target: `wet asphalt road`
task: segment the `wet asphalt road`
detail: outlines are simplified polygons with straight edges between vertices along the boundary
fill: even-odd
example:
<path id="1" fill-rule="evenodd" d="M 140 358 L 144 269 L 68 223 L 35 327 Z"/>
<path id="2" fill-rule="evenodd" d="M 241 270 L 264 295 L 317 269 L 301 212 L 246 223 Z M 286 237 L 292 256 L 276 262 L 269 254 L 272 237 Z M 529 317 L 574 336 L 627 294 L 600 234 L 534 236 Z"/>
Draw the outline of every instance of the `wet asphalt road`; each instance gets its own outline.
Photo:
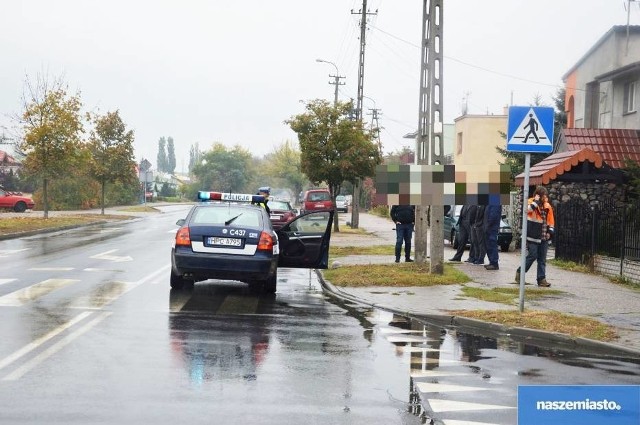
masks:
<path id="1" fill-rule="evenodd" d="M 0 424 L 184 423 L 331 424 L 420 424 L 423 404 L 432 410 L 428 414 L 443 421 L 456 419 L 499 424 L 515 424 L 518 384 L 639 383 L 640 367 L 631 361 L 524 345 L 505 337 L 495 338 L 432 327 L 385 312 L 356 305 L 331 303 L 323 293 L 315 273 L 307 270 L 280 270 L 276 296 L 256 296 L 243 284 L 232 282 L 208 282 L 197 284 L 192 291 L 169 292 L 169 255 L 177 218 L 183 217 L 188 207 L 174 206 L 145 219 L 0 242 Z"/>

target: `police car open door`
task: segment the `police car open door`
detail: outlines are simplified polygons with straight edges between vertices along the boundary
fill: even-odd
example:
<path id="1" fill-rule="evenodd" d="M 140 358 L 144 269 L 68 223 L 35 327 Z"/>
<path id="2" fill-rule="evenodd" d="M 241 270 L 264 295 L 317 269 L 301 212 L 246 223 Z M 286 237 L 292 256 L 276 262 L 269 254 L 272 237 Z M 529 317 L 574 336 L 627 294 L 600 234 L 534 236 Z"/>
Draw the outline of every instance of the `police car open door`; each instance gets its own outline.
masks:
<path id="1" fill-rule="evenodd" d="M 300 216 L 288 223 L 276 232 L 278 236 L 280 249 L 279 254 L 278 267 L 328 269 L 329 247 L 334 211 L 325 211 L 317 211 Z"/>

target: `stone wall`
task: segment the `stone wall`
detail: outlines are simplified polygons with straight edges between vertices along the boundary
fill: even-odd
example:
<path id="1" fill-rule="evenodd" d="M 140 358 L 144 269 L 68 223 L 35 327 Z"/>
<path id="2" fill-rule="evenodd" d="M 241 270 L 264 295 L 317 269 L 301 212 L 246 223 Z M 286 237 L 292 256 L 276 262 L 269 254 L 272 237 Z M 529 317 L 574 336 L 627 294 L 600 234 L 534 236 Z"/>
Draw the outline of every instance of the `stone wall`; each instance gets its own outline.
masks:
<path id="1" fill-rule="evenodd" d="M 555 211 L 559 203 L 567 202 L 573 199 L 580 199 L 588 202 L 591 207 L 604 202 L 608 203 L 612 202 L 616 205 L 623 205 L 625 200 L 626 186 L 612 183 L 600 183 L 572 182 L 554 181 L 549 184 L 544 186 L 547 190 L 549 195 L 549 200 Z M 515 221 L 516 225 L 513 229 L 514 233 L 514 240 L 519 238 L 521 234 L 522 224 L 522 203 L 523 189 L 519 188 L 517 195 L 514 197 L 515 205 Z M 531 196 L 534 189 L 531 189 L 528 195 Z"/>

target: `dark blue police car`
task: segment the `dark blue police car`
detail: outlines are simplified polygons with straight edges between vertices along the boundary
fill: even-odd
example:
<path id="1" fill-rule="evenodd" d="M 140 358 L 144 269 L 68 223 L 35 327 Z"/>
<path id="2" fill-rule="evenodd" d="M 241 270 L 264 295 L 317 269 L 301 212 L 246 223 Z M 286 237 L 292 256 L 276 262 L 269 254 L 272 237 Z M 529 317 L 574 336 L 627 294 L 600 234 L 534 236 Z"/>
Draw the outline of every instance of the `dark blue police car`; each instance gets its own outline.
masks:
<path id="1" fill-rule="evenodd" d="M 328 254 L 331 230 L 334 213 L 330 211 L 313 212 L 296 218 L 278 230 L 274 230 L 268 213 L 259 204 L 265 200 L 262 196 L 256 195 L 213 192 L 199 192 L 201 203 L 194 205 L 185 218 L 177 221 L 179 227 L 171 253 L 172 264 L 170 280 L 171 289 L 180 289 L 201 280 L 214 279 L 238 280 L 249 284 L 252 289 L 272 293 L 276 292 L 278 267 L 327 269 L 328 265 Z"/>

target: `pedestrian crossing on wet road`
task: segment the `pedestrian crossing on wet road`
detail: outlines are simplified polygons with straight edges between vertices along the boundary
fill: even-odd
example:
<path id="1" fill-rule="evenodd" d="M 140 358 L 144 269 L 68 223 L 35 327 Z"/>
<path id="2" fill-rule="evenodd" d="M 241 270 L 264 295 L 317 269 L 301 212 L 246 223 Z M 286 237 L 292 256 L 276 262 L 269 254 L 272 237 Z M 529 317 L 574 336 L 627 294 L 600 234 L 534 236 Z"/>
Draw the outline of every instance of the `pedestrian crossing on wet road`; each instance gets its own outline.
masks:
<path id="1" fill-rule="evenodd" d="M 508 401 L 515 403 L 516 388 L 512 389 L 513 394 L 505 394 L 505 389 L 497 379 L 495 383 L 486 379 L 488 375 L 478 372 L 478 367 L 472 363 L 465 361 L 459 350 L 440 343 L 440 335 L 428 335 L 423 331 L 381 326 L 378 331 L 387 341 L 401 348 L 406 355 L 411 372 L 411 384 L 413 395 L 418 398 L 422 412 L 416 412 L 438 424 L 449 425 L 501 425 L 514 423 L 518 407 Z M 506 400 L 503 405 L 499 400 Z"/>

